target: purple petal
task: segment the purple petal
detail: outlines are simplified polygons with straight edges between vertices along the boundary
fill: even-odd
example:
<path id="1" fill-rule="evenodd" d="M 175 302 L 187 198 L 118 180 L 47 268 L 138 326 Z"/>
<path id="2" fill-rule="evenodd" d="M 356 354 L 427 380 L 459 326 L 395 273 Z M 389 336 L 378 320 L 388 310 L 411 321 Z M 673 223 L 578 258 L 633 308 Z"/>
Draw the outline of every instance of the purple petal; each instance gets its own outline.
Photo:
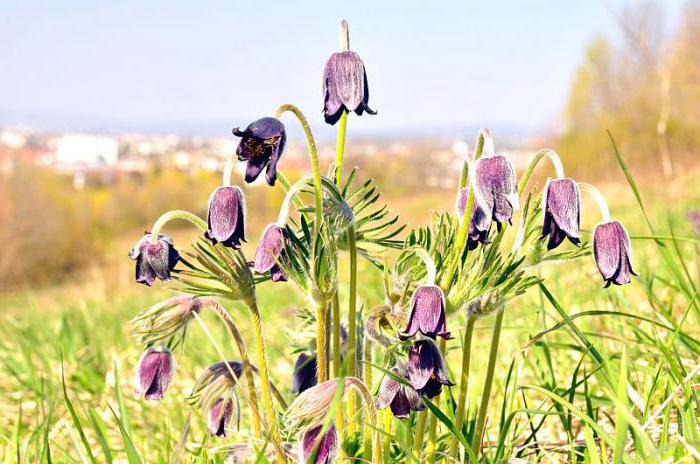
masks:
<path id="1" fill-rule="evenodd" d="M 475 168 L 476 190 L 479 203 L 487 215 L 491 213 L 493 219 L 502 224 L 510 221 L 514 210 L 517 206 L 517 191 L 515 175 L 515 171 L 512 165 L 504 156 L 495 155 L 480 158 L 476 163 Z"/>
<path id="2" fill-rule="evenodd" d="M 332 125 L 336 123 L 340 117 L 344 108 L 337 91 L 336 76 L 333 71 L 335 67 L 334 63 L 336 59 L 335 54 L 330 57 L 325 66 L 322 84 L 323 88 L 324 106 L 323 112 L 325 121 Z"/>
<path id="3" fill-rule="evenodd" d="M 400 419 L 404 419 L 409 417 L 411 409 L 408 399 L 402 389 L 401 389 L 390 404 L 391 410 L 394 416 Z"/>
<path id="4" fill-rule="evenodd" d="M 237 248 L 240 246 L 240 241 L 245 241 L 245 201 L 243 191 L 238 187 L 234 186 L 218 187 L 212 194 L 209 201 L 208 216 L 208 230 L 205 236 L 211 240 L 215 244 L 220 242 L 226 246 Z"/>
<path id="5" fill-rule="evenodd" d="M 391 377 L 386 375 L 381 382 L 375 402 L 377 409 L 383 409 L 390 405 L 394 399 L 401 386 L 401 384 Z M 392 368 L 391 372 L 399 376 L 399 372 L 397 368 Z"/>
<path id="6" fill-rule="evenodd" d="M 233 403 L 231 399 L 226 399 L 218 398 L 211 407 L 209 411 L 207 423 L 207 429 L 210 434 L 214 436 L 226 437 L 228 426 L 230 422 L 233 411 Z"/>
<path id="7" fill-rule="evenodd" d="M 468 200 L 469 188 L 466 187 L 461 189 L 458 193 L 455 205 L 455 210 L 459 218 L 463 217 L 465 213 L 467 200 Z"/>
<path id="8" fill-rule="evenodd" d="M 418 340 L 414 345 L 409 348 L 408 359 L 408 373 L 409 379 L 414 388 L 419 389 L 423 388 L 427 383 L 433 374 L 434 367 L 434 359 L 433 350 L 437 350 L 431 342 L 427 340 Z"/>
<path id="9" fill-rule="evenodd" d="M 444 295 L 441 289 L 434 285 L 425 285 L 417 288 L 413 295 L 411 305 L 411 311 L 405 335 L 400 338 L 406 339 L 413 335 L 418 331 L 425 335 L 434 337 L 438 334 L 443 336 L 448 335 L 445 331 L 445 304 Z"/>
<path id="10" fill-rule="evenodd" d="M 142 394 L 146 400 L 157 400 L 162 399 L 164 394 L 171 382 L 174 374 L 174 367 L 171 353 L 166 349 L 161 350 L 150 348 L 143 355 L 138 365 L 136 377 L 137 383 L 137 393 L 140 397 Z"/>
<path id="11" fill-rule="evenodd" d="M 245 176 L 245 182 L 250 183 L 256 180 L 262 171 L 268 161 L 267 157 L 260 155 L 262 156 L 253 156 L 248 159 L 246 167 Z"/>
<path id="12" fill-rule="evenodd" d="M 317 384 L 316 369 L 317 371 L 316 357 L 311 357 L 305 353 L 301 353 L 295 362 L 292 380 L 292 393 L 299 394 Z"/>
<path id="13" fill-rule="evenodd" d="M 257 247 L 254 262 L 254 270 L 258 273 L 263 274 L 271 270 L 277 263 L 285 244 L 285 230 L 281 227 L 275 224 L 270 224 L 265 228 Z"/>
<path id="14" fill-rule="evenodd" d="M 580 235 L 580 194 L 577 183 L 570 179 L 567 178 L 548 181 L 543 202 L 543 209 L 546 215 L 549 215 L 549 219 L 573 241 L 579 241 Z M 553 231 L 550 224 L 550 231 Z M 543 236 L 545 235 L 543 226 Z"/>
<path id="15" fill-rule="evenodd" d="M 605 280 L 609 280 L 613 278 L 617 272 L 620 266 L 621 248 L 621 233 L 623 233 L 621 226 L 617 221 L 597 225 L 594 232 L 594 244 L 593 242 L 595 260 L 600 273 Z"/>
<path id="16" fill-rule="evenodd" d="M 355 52 L 348 51 L 335 53 L 331 59 L 332 65 L 330 72 L 333 77 L 331 81 L 335 83 L 337 93 L 341 101 L 349 111 L 355 111 L 364 100 L 365 80 L 364 66 L 362 60 Z"/>
<path id="17" fill-rule="evenodd" d="M 322 428 L 321 424 L 306 431 L 302 439 L 302 454 L 303 458 L 302 462 L 307 463 L 315 449 L 316 451 L 315 457 L 311 462 L 315 464 L 330 464 L 335 458 L 338 447 L 338 436 L 335 428 L 332 424 L 323 436 L 318 438 Z"/>

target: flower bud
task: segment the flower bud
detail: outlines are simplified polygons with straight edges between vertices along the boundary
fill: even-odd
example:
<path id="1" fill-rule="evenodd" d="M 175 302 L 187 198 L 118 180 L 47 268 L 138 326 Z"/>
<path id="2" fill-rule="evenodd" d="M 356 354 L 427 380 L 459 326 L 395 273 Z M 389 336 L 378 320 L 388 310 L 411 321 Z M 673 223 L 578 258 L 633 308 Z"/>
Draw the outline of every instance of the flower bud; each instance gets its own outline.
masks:
<path id="1" fill-rule="evenodd" d="M 343 232 L 354 223 L 354 213 L 351 207 L 343 199 L 339 200 L 329 195 L 325 195 L 322 203 L 324 220 L 335 234 L 339 234 Z"/>
<path id="2" fill-rule="evenodd" d="M 325 65 L 322 84 L 322 91 L 324 99 L 324 107 L 323 112 L 325 120 L 328 124 L 334 125 L 340 118 L 344 111 L 353 111 L 359 116 L 365 111 L 370 114 L 377 114 L 368 105 L 369 92 L 364 64 L 359 55 L 351 51 L 344 51 L 332 54 Z"/>
<path id="3" fill-rule="evenodd" d="M 210 407 L 207 419 L 207 431 L 213 436 L 225 437 L 228 436 L 228 430 L 232 415 L 234 406 L 233 401 L 229 398 L 225 399 L 219 397 Z"/>
<path id="4" fill-rule="evenodd" d="M 292 393 L 299 394 L 312 387 L 317 384 L 317 376 L 316 372 L 317 368 L 316 357 L 311 356 L 306 353 L 301 353 L 298 357 L 295 363 L 292 380 Z"/>
<path id="5" fill-rule="evenodd" d="M 212 244 L 221 243 L 225 246 L 236 249 L 240 248 L 240 241 L 246 241 L 245 236 L 245 198 L 242 190 L 236 186 L 223 186 L 216 189 L 212 194 L 209 200 L 208 211 L 208 229 L 205 233 L 205 237 L 213 242 Z"/>
<path id="6" fill-rule="evenodd" d="M 245 180 L 248 184 L 255 181 L 266 165 L 266 181 L 272 187 L 276 182 L 276 167 L 284 149 L 286 138 L 285 127 L 278 119 L 270 117 L 264 117 L 253 122 L 242 131 L 237 128 L 232 129 L 233 134 L 242 138 L 236 151 L 239 161 L 247 161 Z"/>
<path id="7" fill-rule="evenodd" d="M 606 283 L 605 287 L 611 286 L 609 284 L 621 285 L 631 282 L 630 274 L 637 275 L 632 268 L 631 261 L 631 250 L 629 237 L 622 224 L 617 221 L 612 221 L 597 225 L 594 231 L 593 245 L 595 260 L 600 273 Z"/>
<path id="8" fill-rule="evenodd" d="M 271 224 L 266 227 L 258 244 L 255 255 L 254 266 L 254 270 L 261 275 L 270 272 L 272 280 L 275 282 L 287 280 L 287 276 L 279 265 L 279 260 L 285 259 L 284 251 L 286 236 L 286 229 L 275 224 Z"/>
<path id="9" fill-rule="evenodd" d="M 171 272 L 180 259 L 180 255 L 174 247 L 170 236 L 160 234 L 156 244 L 151 243 L 151 233 L 146 233 L 137 243 L 129 253 L 129 257 L 136 261 L 135 272 L 136 282 L 150 286 L 155 282 L 156 278 L 166 281 L 171 278 Z"/>
<path id="10" fill-rule="evenodd" d="M 547 250 L 555 249 L 566 237 L 574 245 L 580 245 L 580 194 L 577 184 L 572 179 L 564 178 L 563 179 L 549 180 L 545 188 L 542 207 L 544 215 L 544 221 L 540 240 L 549 235 Z"/>
<path id="11" fill-rule="evenodd" d="M 442 357 L 438 349 L 431 340 L 417 340 L 409 349 L 408 360 L 408 376 L 411 383 L 418 393 L 431 398 L 439 394 L 442 389 L 442 385 L 450 386 L 454 385 L 447 377 Z"/>
<path id="12" fill-rule="evenodd" d="M 162 399 L 174 376 L 174 364 L 171 352 L 164 348 L 149 348 L 142 356 L 140 361 L 137 367 L 135 380 L 136 386 L 135 392 L 137 396 L 143 397 L 147 400 L 158 400 Z"/>
<path id="13" fill-rule="evenodd" d="M 382 381 L 379 388 L 375 404 L 378 409 L 384 409 L 389 406 L 394 416 L 400 419 L 408 418 L 411 410 L 416 411 L 421 411 L 425 409 L 423 402 L 416 390 L 410 386 L 402 384 L 393 378 L 387 375 Z M 391 372 L 395 375 L 408 380 L 408 376 L 405 367 L 392 367 Z"/>
<path id="14" fill-rule="evenodd" d="M 335 428 L 332 424 L 321 437 L 319 436 L 322 430 L 322 425 L 318 425 L 308 429 L 303 436 L 301 444 L 301 458 L 300 462 L 304 463 L 323 464 L 329 464 L 335 460 L 339 444 L 338 434 Z M 313 456 L 312 460 L 309 459 Z"/>
<path id="15" fill-rule="evenodd" d="M 445 297 L 441 288 L 435 285 L 423 285 L 416 288 L 411 301 L 411 309 L 407 326 L 400 338 L 406 340 L 419 332 L 424 335 L 434 339 L 439 336 L 445 339 L 449 339 L 450 333 L 446 329 Z"/>

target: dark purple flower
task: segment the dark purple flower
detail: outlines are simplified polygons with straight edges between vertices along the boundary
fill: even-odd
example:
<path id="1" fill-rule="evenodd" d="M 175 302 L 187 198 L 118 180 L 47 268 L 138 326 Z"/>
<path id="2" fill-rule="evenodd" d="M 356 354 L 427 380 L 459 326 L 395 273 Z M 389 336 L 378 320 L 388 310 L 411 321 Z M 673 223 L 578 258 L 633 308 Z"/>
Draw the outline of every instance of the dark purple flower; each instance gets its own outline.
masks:
<path id="1" fill-rule="evenodd" d="M 574 245 L 580 245 L 580 193 L 576 182 L 568 178 L 549 180 L 546 185 L 543 200 L 544 221 L 540 240 L 549 235 L 547 247 L 550 251 L 555 248 L 566 238 Z"/>
<path id="2" fill-rule="evenodd" d="M 416 288 L 411 301 L 411 310 L 407 326 L 403 333 L 398 336 L 403 340 L 407 340 L 418 332 L 435 340 L 436 335 L 448 340 L 450 333 L 446 329 L 445 297 L 442 290 L 437 285 L 423 285 Z"/>
<path id="3" fill-rule="evenodd" d="M 135 272 L 136 282 L 151 286 L 157 278 L 166 281 L 171 277 L 170 273 L 180 259 L 180 255 L 174 247 L 170 236 L 160 234 L 156 244 L 151 243 L 151 234 L 147 232 L 136 244 L 129 254 L 130 258 L 136 260 Z"/>
<path id="4" fill-rule="evenodd" d="M 477 221 L 477 230 L 484 231 L 483 222 L 493 220 L 497 222 L 499 229 L 501 225 L 511 221 L 513 213 L 519 206 L 518 195 L 514 168 L 505 156 L 498 155 L 481 157 L 475 162 L 474 172 L 476 201 L 475 205 L 483 211 L 484 219 Z"/>
<path id="5" fill-rule="evenodd" d="M 226 437 L 228 434 L 228 430 L 234 407 L 233 402 L 230 398 L 224 399 L 219 397 L 211 406 L 208 413 L 207 428 L 208 432 L 213 436 Z"/>
<path id="6" fill-rule="evenodd" d="M 408 360 L 408 376 L 411 383 L 418 393 L 431 398 L 439 394 L 442 389 L 442 385 L 452 386 L 454 384 L 448 380 L 442 357 L 438 349 L 431 340 L 417 340 L 409 349 Z"/>
<path id="7" fill-rule="evenodd" d="M 254 269 L 257 273 L 262 274 L 270 272 L 272 281 L 276 282 L 281 281 L 287 281 L 287 276 L 279 265 L 279 260 L 285 259 L 284 246 L 285 248 L 286 230 L 275 224 L 271 224 L 266 227 L 258 244 L 256 251 L 254 262 Z"/>
<path id="8" fill-rule="evenodd" d="M 299 394 L 317 384 L 317 370 L 316 357 L 311 356 L 306 353 L 301 353 L 298 357 L 295 363 L 292 380 L 292 393 Z"/>
<path id="9" fill-rule="evenodd" d="M 171 352 L 164 348 L 159 349 L 149 348 L 142 356 L 136 371 L 136 393 L 139 397 L 143 397 L 147 400 L 158 400 L 162 399 L 174 376 L 174 364 Z"/>
<path id="10" fill-rule="evenodd" d="M 322 425 L 318 425 L 308 429 L 304 434 L 302 440 L 302 459 L 300 462 L 306 463 L 311 462 L 314 464 L 328 464 L 334 461 L 337 453 L 339 442 L 337 433 L 335 427 L 331 424 L 323 436 L 319 437 L 322 429 Z M 310 461 L 308 460 L 312 455 L 315 457 Z"/>
<path id="11" fill-rule="evenodd" d="M 245 198 L 242 190 L 236 186 L 223 186 L 217 188 L 212 194 L 209 200 L 208 211 L 208 229 L 205 233 L 205 237 L 213 242 L 212 244 L 221 243 L 225 246 L 236 249 L 240 248 L 240 241 L 246 241 L 245 236 Z"/>
<path id="12" fill-rule="evenodd" d="M 233 134 L 242 138 L 236 151 L 239 161 L 247 161 L 245 181 L 250 183 L 256 180 L 266 165 L 266 181 L 271 186 L 275 185 L 276 175 L 276 166 L 282 154 L 286 140 L 286 135 L 284 126 L 278 119 L 270 117 L 264 117 L 253 122 L 242 131 L 237 128 L 232 129 Z"/>
<path id="13" fill-rule="evenodd" d="M 324 102 L 323 114 L 326 122 L 332 125 L 338 121 L 344 111 L 353 111 L 360 116 L 365 111 L 370 114 L 377 114 L 368 105 L 369 94 L 366 74 L 364 65 L 359 55 L 351 51 L 344 51 L 332 54 L 325 65 L 322 82 Z"/>
<path id="14" fill-rule="evenodd" d="M 488 236 L 490 232 L 492 220 L 480 206 L 475 196 L 468 229 L 468 237 L 467 246 L 469 250 L 473 250 L 477 248 L 480 243 L 485 245 L 489 243 Z M 458 194 L 456 206 L 457 213 L 460 219 L 464 216 L 469 192 L 469 187 L 460 190 Z"/>
<path id="15" fill-rule="evenodd" d="M 377 398 L 375 404 L 378 409 L 384 409 L 389 405 L 394 416 L 400 419 L 408 418 L 411 410 L 417 411 L 421 411 L 425 409 L 422 399 L 416 390 L 410 386 L 402 384 L 391 377 L 387 375 L 382 381 L 379 388 Z M 394 375 L 408 380 L 407 374 L 404 367 L 401 371 L 398 367 L 394 367 L 390 370 Z"/>
<path id="16" fill-rule="evenodd" d="M 611 285 L 609 284 L 621 285 L 631 282 L 630 275 L 638 275 L 633 270 L 631 264 L 631 252 L 629 236 L 622 225 L 617 220 L 597 225 L 594 232 L 593 246 L 596 263 L 600 273 L 606 282 L 605 288 Z"/>

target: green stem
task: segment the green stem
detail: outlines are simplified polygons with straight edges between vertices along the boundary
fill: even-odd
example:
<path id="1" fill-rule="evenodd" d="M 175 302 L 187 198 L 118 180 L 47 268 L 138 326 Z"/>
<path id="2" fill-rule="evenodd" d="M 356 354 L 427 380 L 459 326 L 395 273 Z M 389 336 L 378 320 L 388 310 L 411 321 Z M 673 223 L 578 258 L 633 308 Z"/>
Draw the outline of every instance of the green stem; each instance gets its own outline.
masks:
<path id="1" fill-rule="evenodd" d="M 418 462 L 422 462 L 421 457 L 422 448 L 425 431 L 426 424 L 428 412 L 429 411 L 425 410 L 418 413 L 418 417 L 415 437 L 414 438 L 413 448 L 413 452 L 415 456 L 418 460 Z"/>
<path id="2" fill-rule="evenodd" d="M 357 332 L 356 321 L 357 260 L 357 255 L 354 226 L 350 226 L 347 231 L 348 235 L 350 262 L 348 320 L 348 363 L 347 372 L 349 377 L 355 377 L 357 372 L 356 357 Z M 358 415 L 356 397 L 353 393 L 348 396 L 348 431 L 351 433 L 355 431 L 355 421 L 358 420 Z"/>
<path id="3" fill-rule="evenodd" d="M 340 354 L 340 325 L 341 321 L 340 316 L 340 305 L 338 292 L 336 291 L 333 296 L 332 303 L 332 318 L 333 324 L 332 347 L 333 356 L 332 371 L 333 378 L 339 378 L 340 376 L 341 359 Z"/>
<path id="4" fill-rule="evenodd" d="M 372 392 L 372 371 L 371 366 L 373 362 L 372 355 L 372 344 L 370 339 L 366 336 L 363 339 L 363 365 L 362 370 L 364 383 L 368 390 Z M 364 428 L 364 440 L 365 456 L 368 460 L 371 458 L 372 438 L 372 432 L 369 418 L 365 421 Z"/>
<path id="5" fill-rule="evenodd" d="M 479 407 L 475 431 L 472 438 L 471 447 L 473 453 L 478 459 L 481 449 L 482 436 L 484 432 L 485 424 L 491 393 L 494 378 L 494 374 L 498 351 L 501 329 L 505 310 L 501 309 L 497 314 L 492 337 L 489 357 L 486 376 L 482 393 L 481 403 Z"/>
<path id="6" fill-rule="evenodd" d="M 187 220 L 199 228 L 204 232 L 209 228 L 206 222 L 193 213 L 183 210 L 172 210 L 161 215 L 155 222 L 151 230 L 151 243 L 156 244 L 161 230 L 167 222 L 177 219 Z"/>
<path id="7" fill-rule="evenodd" d="M 253 298 L 245 302 L 250 310 L 256 342 L 258 360 L 265 411 L 269 421 L 270 427 L 270 438 L 278 452 L 278 461 L 282 463 L 286 463 L 286 456 L 281 445 L 277 423 L 277 418 L 272 399 L 270 381 L 264 337 L 262 329 L 262 322 L 257 303 Z"/>
<path id="8" fill-rule="evenodd" d="M 468 390 L 468 385 L 470 365 L 470 355 L 476 317 L 472 316 L 468 316 L 465 337 L 463 342 L 462 359 L 459 396 L 458 398 L 455 425 L 456 430 L 461 431 L 464 423 L 466 411 L 466 402 Z M 453 437 L 451 445 L 451 455 L 454 459 L 458 459 L 459 449 L 459 442 L 456 437 Z"/>
<path id="9" fill-rule="evenodd" d="M 383 456 L 384 462 L 390 462 L 391 442 L 392 425 L 393 423 L 392 413 L 390 408 L 385 408 L 384 413 L 383 430 L 384 434 L 383 449 Z"/>
<path id="10" fill-rule="evenodd" d="M 542 149 L 536 153 L 523 174 L 518 185 L 518 191 L 519 195 L 522 195 L 536 167 L 544 157 L 548 157 L 554 165 L 557 178 L 563 178 L 564 176 L 563 166 L 559 156 L 556 152 L 550 149 Z"/>
<path id="11" fill-rule="evenodd" d="M 341 187 L 343 163 L 345 142 L 347 121 L 348 117 L 348 112 L 344 110 L 339 120 L 337 140 L 335 168 L 335 179 L 337 187 Z"/>
<path id="12" fill-rule="evenodd" d="M 326 326 L 326 303 L 323 301 L 316 301 L 316 313 L 317 331 L 316 336 L 317 374 L 318 384 L 322 383 L 328 380 L 327 373 L 327 349 Z"/>
<path id="13" fill-rule="evenodd" d="M 428 447 L 429 457 L 429 462 L 432 464 L 436 463 L 437 455 L 437 445 L 436 441 L 437 433 L 437 417 L 435 414 L 431 414 L 428 427 L 429 431 Z M 441 338 L 439 342 L 439 349 L 444 360 L 446 349 L 446 340 Z M 441 394 L 436 399 L 435 404 L 439 409 L 442 396 Z"/>

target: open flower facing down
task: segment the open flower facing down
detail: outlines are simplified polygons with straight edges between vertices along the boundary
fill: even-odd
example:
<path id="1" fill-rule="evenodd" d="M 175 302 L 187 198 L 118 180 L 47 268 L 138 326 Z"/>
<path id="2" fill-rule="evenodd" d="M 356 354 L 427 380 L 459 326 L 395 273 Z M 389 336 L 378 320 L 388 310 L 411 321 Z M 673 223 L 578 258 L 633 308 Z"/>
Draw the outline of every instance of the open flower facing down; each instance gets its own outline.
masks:
<path id="1" fill-rule="evenodd" d="M 446 331 L 445 297 L 441 288 L 435 285 L 423 285 L 416 288 L 412 297 L 410 314 L 407 326 L 400 338 L 406 340 L 419 332 L 424 335 L 434 339 L 438 336 L 448 340 L 450 333 Z"/>
<path id="2" fill-rule="evenodd" d="M 174 247 L 170 236 L 159 234 L 157 243 L 151 243 L 151 233 L 146 233 L 137 243 L 129 253 L 129 257 L 136 261 L 135 272 L 136 282 L 150 286 L 155 282 L 156 278 L 166 281 L 172 278 L 170 274 L 180 259 L 180 255 Z"/>
<path id="3" fill-rule="evenodd" d="M 345 51 L 332 54 L 325 65 L 322 82 L 324 102 L 323 114 L 326 122 L 332 125 L 336 123 L 344 111 L 353 112 L 360 116 L 365 111 L 370 114 L 377 114 L 368 105 L 369 94 L 366 74 L 363 62 L 357 53 L 350 51 Z"/>
<path id="4" fill-rule="evenodd" d="M 147 400 L 158 400 L 162 399 L 172 380 L 174 375 L 174 364 L 171 352 L 164 348 L 149 348 L 142 356 L 140 361 L 137 367 L 135 380 L 136 386 L 135 392 L 137 396 L 145 398 Z"/>
<path id="5" fill-rule="evenodd" d="M 270 272 L 272 281 L 276 282 L 287 280 L 287 276 L 278 264 L 280 259 L 284 259 L 284 251 L 286 236 L 286 229 L 275 224 L 271 224 L 266 227 L 258 244 L 255 255 L 254 266 L 254 270 L 258 273 L 262 274 Z"/>
<path id="6" fill-rule="evenodd" d="M 299 394 L 312 387 L 317 384 L 317 369 L 316 356 L 312 357 L 306 353 L 301 353 L 295 362 L 292 380 L 292 393 Z"/>
<path id="7" fill-rule="evenodd" d="M 322 425 L 318 425 L 308 429 L 303 436 L 301 444 L 300 463 L 328 464 L 334 461 L 337 453 L 339 442 L 337 432 L 334 426 L 331 424 L 322 437 L 318 437 L 322 430 Z M 315 457 L 311 460 L 308 459 L 313 455 Z"/>
<path id="8" fill-rule="evenodd" d="M 208 229 L 205 233 L 205 237 L 213 242 L 212 244 L 221 243 L 225 246 L 236 249 L 240 248 L 240 242 L 245 240 L 245 200 L 243 192 L 238 186 L 223 186 L 216 189 L 212 194 L 209 200 L 208 211 Z"/>
<path id="9" fill-rule="evenodd" d="M 513 212 L 519 208 L 519 204 L 515 173 L 513 166 L 506 157 L 499 155 L 481 157 L 476 161 L 474 169 L 474 176 L 476 188 L 475 193 L 475 205 L 482 209 L 486 219 L 496 221 L 499 227 L 512 219 Z M 478 230 L 483 230 L 483 227 L 478 227 Z"/>
<path id="10" fill-rule="evenodd" d="M 429 340 L 417 340 L 414 345 L 409 348 L 408 361 L 408 374 L 410 382 L 419 394 L 432 398 L 440 393 L 442 389 L 442 385 L 450 386 L 454 385 L 447 377 L 442 357 L 437 347 Z"/>
<path id="11" fill-rule="evenodd" d="M 227 436 L 234 406 L 233 401 L 229 398 L 225 399 L 219 398 L 210 407 L 207 419 L 207 429 L 210 434 L 214 436 L 225 437 Z"/>
<path id="12" fill-rule="evenodd" d="M 595 260 L 600 273 L 606 282 L 605 288 L 611 285 L 609 284 L 621 285 L 631 282 L 630 274 L 637 275 L 632 268 L 631 261 L 631 250 L 629 237 L 622 224 L 617 221 L 612 221 L 597 225 L 594 232 L 593 244 Z"/>
<path id="13" fill-rule="evenodd" d="M 475 250 L 480 243 L 485 245 L 489 243 L 488 236 L 490 232 L 492 220 L 480 206 L 475 196 L 472 212 L 469 221 L 467 246 L 469 250 Z M 456 205 L 456 210 L 460 219 L 464 216 L 469 192 L 469 187 L 460 190 L 458 194 Z"/>
<path id="14" fill-rule="evenodd" d="M 566 237 L 574 245 L 580 245 L 580 193 L 576 182 L 571 179 L 563 178 L 564 179 L 549 180 L 545 188 L 542 207 L 544 215 L 544 221 L 540 240 L 549 235 L 547 249 L 551 250 L 557 247 Z"/>
<path id="15" fill-rule="evenodd" d="M 242 131 L 237 128 L 232 129 L 233 134 L 242 138 L 237 149 L 236 153 L 240 161 L 247 161 L 245 180 L 248 184 L 255 181 L 266 165 L 266 181 L 272 187 L 276 182 L 276 167 L 284 149 L 286 138 L 285 127 L 278 119 L 270 117 L 264 117 L 253 122 Z"/>
<path id="16" fill-rule="evenodd" d="M 402 384 L 393 378 L 387 375 L 381 382 L 375 404 L 378 409 L 384 409 L 389 406 L 394 416 L 400 419 L 408 418 L 411 410 L 416 411 L 423 411 L 425 407 L 417 391 L 413 388 L 407 385 Z M 407 374 L 404 368 L 392 367 L 391 372 L 395 375 L 408 380 Z"/>

